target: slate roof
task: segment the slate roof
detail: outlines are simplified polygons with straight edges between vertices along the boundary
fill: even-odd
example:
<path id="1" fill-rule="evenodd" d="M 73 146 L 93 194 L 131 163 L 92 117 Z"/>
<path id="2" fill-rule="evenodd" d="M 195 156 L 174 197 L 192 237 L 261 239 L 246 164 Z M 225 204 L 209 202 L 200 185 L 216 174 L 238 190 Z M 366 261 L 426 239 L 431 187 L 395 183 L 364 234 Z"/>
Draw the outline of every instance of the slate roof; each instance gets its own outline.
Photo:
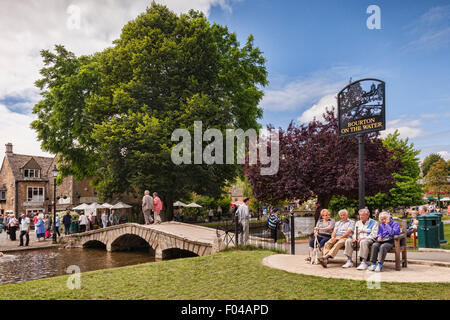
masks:
<path id="1" fill-rule="evenodd" d="M 22 180 L 23 176 L 21 170 L 30 160 L 34 159 L 41 168 L 41 179 L 48 180 L 48 173 L 54 160 L 53 156 L 52 158 L 39 156 L 24 155 L 18 154 L 6 154 L 5 157 L 7 157 L 10 166 L 12 170 L 14 176 L 16 180 Z"/>

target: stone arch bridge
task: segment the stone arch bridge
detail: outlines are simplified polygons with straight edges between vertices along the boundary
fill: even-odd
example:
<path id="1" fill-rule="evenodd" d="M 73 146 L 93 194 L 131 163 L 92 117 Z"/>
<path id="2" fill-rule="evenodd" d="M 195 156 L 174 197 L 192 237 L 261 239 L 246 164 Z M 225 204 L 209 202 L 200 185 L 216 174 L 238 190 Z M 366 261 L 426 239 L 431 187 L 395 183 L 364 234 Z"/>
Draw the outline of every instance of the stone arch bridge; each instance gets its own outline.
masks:
<path id="1" fill-rule="evenodd" d="M 61 238 L 66 248 L 75 247 L 104 247 L 108 251 L 116 251 L 129 250 L 133 248 L 148 248 L 150 252 L 154 254 L 156 259 L 164 259 L 173 256 L 181 255 L 188 256 L 203 256 L 212 254 L 225 249 L 224 235 L 217 233 L 216 229 L 177 222 L 166 222 L 161 224 L 143 225 L 132 223 L 128 223 L 65 236 Z"/>

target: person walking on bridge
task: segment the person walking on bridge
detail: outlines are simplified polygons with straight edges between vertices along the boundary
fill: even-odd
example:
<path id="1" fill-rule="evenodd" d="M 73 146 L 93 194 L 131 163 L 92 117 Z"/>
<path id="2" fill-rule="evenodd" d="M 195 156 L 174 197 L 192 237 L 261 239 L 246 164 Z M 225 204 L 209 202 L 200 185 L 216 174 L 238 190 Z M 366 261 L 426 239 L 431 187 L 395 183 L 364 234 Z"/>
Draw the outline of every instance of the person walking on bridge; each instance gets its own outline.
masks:
<path id="1" fill-rule="evenodd" d="M 103 228 L 106 228 L 108 225 L 108 215 L 106 210 L 104 210 L 101 216 L 101 220 L 103 225 Z"/>
<path id="2" fill-rule="evenodd" d="M 153 203 L 154 219 L 154 223 L 156 224 L 160 224 L 161 222 L 160 212 L 162 209 L 162 203 L 159 197 L 158 196 L 157 192 L 154 192 L 153 195 Z"/>
<path id="3" fill-rule="evenodd" d="M 153 223 L 153 219 L 151 216 L 151 210 L 155 209 L 154 208 L 154 201 L 153 197 L 150 196 L 150 191 L 145 189 L 144 196 L 142 199 L 142 209 L 146 225 Z"/>

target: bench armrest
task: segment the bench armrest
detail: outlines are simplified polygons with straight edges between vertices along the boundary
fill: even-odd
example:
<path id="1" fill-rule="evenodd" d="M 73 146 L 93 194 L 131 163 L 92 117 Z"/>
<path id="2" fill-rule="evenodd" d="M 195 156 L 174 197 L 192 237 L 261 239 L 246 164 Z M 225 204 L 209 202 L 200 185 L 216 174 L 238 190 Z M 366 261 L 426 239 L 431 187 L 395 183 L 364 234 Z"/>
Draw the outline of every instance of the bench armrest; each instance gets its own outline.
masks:
<path id="1" fill-rule="evenodd" d="M 394 240 L 406 239 L 406 233 L 401 233 L 400 235 L 396 235 L 394 236 Z"/>

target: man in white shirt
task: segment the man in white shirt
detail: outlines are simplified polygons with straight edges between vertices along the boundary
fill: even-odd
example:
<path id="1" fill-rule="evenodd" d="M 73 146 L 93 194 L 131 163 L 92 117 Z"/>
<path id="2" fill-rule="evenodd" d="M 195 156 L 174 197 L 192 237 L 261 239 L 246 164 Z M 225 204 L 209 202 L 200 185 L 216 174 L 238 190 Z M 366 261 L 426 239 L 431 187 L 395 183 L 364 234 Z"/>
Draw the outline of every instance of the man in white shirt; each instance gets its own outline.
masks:
<path id="1" fill-rule="evenodd" d="M 23 213 L 21 215 L 21 222 L 20 229 L 21 227 L 20 238 L 20 242 L 19 246 L 23 246 L 23 237 L 25 234 L 26 240 L 25 246 L 29 246 L 29 234 L 30 222 L 30 218 L 28 217 Z"/>
<path id="2" fill-rule="evenodd" d="M 353 267 L 353 263 L 352 258 L 354 247 L 359 245 L 360 249 L 359 254 L 362 259 L 362 263 L 358 266 L 357 270 L 364 270 L 368 268 L 367 262 L 368 256 L 370 252 L 370 248 L 376 239 L 378 230 L 378 225 L 376 221 L 370 218 L 370 213 L 368 209 L 364 208 L 359 210 L 359 214 L 360 220 L 357 221 L 355 225 L 355 231 L 351 239 L 347 239 L 345 245 L 345 249 L 344 253 L 347 257 L 347 262 L 341 267 L 346 268 Z"/>
<path id="3" fill-rule="evenodd" d="M 241 233 L 239 239 L 240 244 L 245 245 L 246 245 L 248 240 L 249 234 L 249 220 L 250 218 L 248 205 L 250 200 L 249 198 L 245 198 L 243 204 L 237 209 L 236 214 L 238 217 L 238 221 L 242 226 L 243 231 Z"/>
<path id="4" fill-rule="evenodd" d="M 81 212 L 79 218 L 80 231 L 81 233 L 86 231 L 86 227 L 89 223 L 88 219 L 84 214 L 84 212 Z"/>

